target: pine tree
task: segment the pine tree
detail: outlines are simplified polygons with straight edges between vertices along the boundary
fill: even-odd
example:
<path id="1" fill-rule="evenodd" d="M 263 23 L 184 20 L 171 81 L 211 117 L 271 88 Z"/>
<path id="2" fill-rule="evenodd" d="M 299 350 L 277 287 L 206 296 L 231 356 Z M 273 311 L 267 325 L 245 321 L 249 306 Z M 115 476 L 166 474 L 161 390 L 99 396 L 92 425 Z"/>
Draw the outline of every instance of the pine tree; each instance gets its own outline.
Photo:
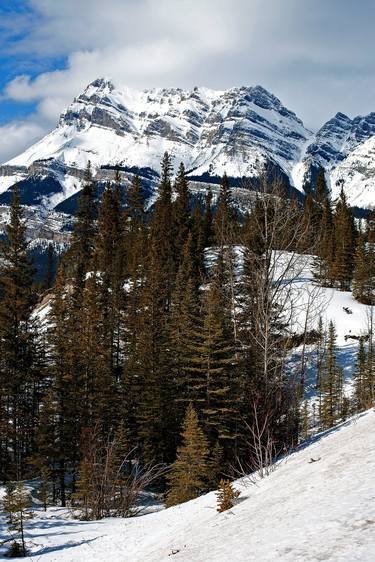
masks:
<path id="1" fill-rule="evenodd" d="M 349 290 L 352 278 L 353 270 L 354 247 L 355 237 L 355 231 L 353 215 L 347 204 L 343 188 L 340 194 L 340 198 L 336 206 L 334 218 L 335 256 L 331 274 L 341 290 Z"/>
<path id="2" fill-rule="evenodd" d="M 356 252 L 354 258 L 354 267 L 353 290 L 353 296 L 360 302 L 365 302 L 365 292 L 367 277 L 366 250 L 365 241 L 365 237 L 363 233 L 360 233 L 358 237 L 357 244 Z"/>
<path id="3" fill-rule="evenodd" d="M 26 229 L 18 190 L 15 186 L 10 213 L 10 222 L 6 227 L 6 236 L 0 248 L 0 385 L 2 409 L 6 414 L 6 431 L 0 435 L 0 449 L 4 463 L 2 469 L 8 477 L 13 475 L 19 479 L 23 475 L 25 458 L 30 454 L 33 447 L 36 413 L 39 399 L 37 394 L 39 390 L 37 380 L 41 374 L 35 372 L 35 349 L 36 336 L 32 318 L 33 305 L 35 304 L 35 295 L 33 291 L 33 279 L 34 271 L 28 255 L 28 245 L 26 239 Z"/>
<path id="4" fill-rule="evenodd" d="M 220 187 L 220 191 L 218 201 L 217 208 L 214 220 L 214 229 L 216 245 L 222 248 L 228 241 L 230 239 L 233 222 L 234 214 L 232 207 L 231 192 L 228 176 L 224 173 Z"/>
<path id="5" fill-rule="evenodd" d="M 83 288 L 85 275 L 91 265 L 91 261 L 93 254 L 96 229 L 96 225 L 95 220 L 97 216 L 96 201 L 96 185 L 93 180 L 91 166 L 90 162 L 88 162 L 84 179 L 84 185 L 79 197 L 78 208 L 69 250 L 67 256 L 69 267 L 69 271 L 74 280 L 74 297 L 76 301 L 76 306 L 79 307 L 80 303 L 80 296 Z"/>
<path id="6" fill-rule="evenodd" d="M 212 246 L 213 242 L 213 226 L 212 203 L 212 191 L 210 187 L 207 190 L 205 200 L 204 214 L 203 227 L 204 247 L 208 247 Z"/>
<path id="7" fill-rule="evenodd" d="M 316 257 L 314 258 L 313 269 L 314 277 L 322 286 L 331 286 L 333 282 L 332 276 L 332 272 L 334 257 L 334 247 L 333 224 L 332 212 L 330 202 L 327 196 L 323 199 L 323 206 L 321 219 L 318 231 L 316 237 L 316 243 L 315 247 Z"/>
<path id="8" fill-rule="evenodd" d="M 20 555 L 24 557 L 27 555 L 26 543 L 24 533 L 26 523 L 33 517 L 31 497 L 29 492 L 26 489 L 22 481 L 17 483 L 18 484 L 8 486 L 5 496 L 2 503 L 4 512 L 9 516 L 7 522 L 9 530 L 12 534 L 18 536 L 14 540 L 11 550 L 12 555 L 14 555 L 20 551 Z"/>
<path id="9" fill-rule="evenodd" d="M 167 507 L 194 499 L 207 489 L 208 465 L 208 459 L 209 453 L 207 441 L 203 432 L 200 427 L 197 415 L 191 404 L 187 410 L 183 426 L 182 437 L 182 444 L 177 450 L 177 457 L 171 468 L 168 478 L 168 491 L 166 503 Z"/>
<path id="10" fill-rule="evenodd" d="M 206 433 L 212 444 L 218 440 L 222 446 L 228 450 L 233 448 L 233 442 L 236 438 L 235 426 L 238 410 L 236 388 L 234 377 L 234 368 L 235 360 L 232 346 L 228 342 L 225 332 L 221 304 L 221 296 L 217 286 L 213 282 L 206 292 L 203 307 L 203 319 L 194 329 L 194 339 L 190 344 L 190 365 L 187 369 L 190 373 L 190 394 L 192 402 L 200 412 Z"/>
<path id="11" fill-rule="evenodd" d="M 321 425 L 326 429 L 333 427 L 336 423 L 342 419 L 343 382 L 343 373 L 337 362 L 336 355 L 336 333 L 334 325 L 330 320 L 328 331 L 322 378 L 322 402 Z"/>
<path id="12" fill-rule="evenodd" d="M 173 206 L 175 226 L 174 224 L 175 232 L 175 251 L 177 264 L 179 264 L 183 249 L 189 234 L 191 227 L 191 223 L 189 199 L 189 189 L 184 166 L 181 162 L 175 182 L 175 189 L 177 196 Z"/>
<path id="13" fill-rule="evenodd" d="M 367 356 L 364 343 L 364 339 L 360 337 L 358 348 L 358 350 L 355 368 L 353 375 L 354 387 L 354 392 L 353 403 L 355 412 L 360 412 L 364 410 L 366 406 L 365 402 L 366 398 L 365 386 L 366 380 Z"/>
<path id="14" fill-rule="evenodd" d="M 217 498 L 217 511 L 220 513 L 232 508 L 234 505 L 234 500 L 240 495 L 239 491 L 234 489 L 233 484 L 229 480 L 221 479 L 219 485 L 218 491 L 216 492 Z"/>

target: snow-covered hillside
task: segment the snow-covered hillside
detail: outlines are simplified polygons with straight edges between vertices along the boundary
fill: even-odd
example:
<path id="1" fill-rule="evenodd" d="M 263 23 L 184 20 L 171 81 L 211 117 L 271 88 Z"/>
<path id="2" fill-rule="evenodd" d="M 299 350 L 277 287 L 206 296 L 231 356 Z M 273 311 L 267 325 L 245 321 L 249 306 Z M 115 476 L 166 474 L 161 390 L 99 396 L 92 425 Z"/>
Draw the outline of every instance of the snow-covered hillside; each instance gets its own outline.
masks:
<path id="1" fill-rule="evenodd" d="M 317 436 L 284 459 L 273 473 L 255 484 L 236 483 L 241 492 L 238 503 L 230 510 L 221 514 L 216 512 L 216 497 L 213 492 L 184 504 L 131 519 L 106 519 L 95 522 L 82 522 L 72 519 L 66 509 L 50 507 L 46 513 L 38 510 L 36 518 L 28 525 L 27 537 L 34 558 L 41 562 L 129 561 L 134 562 L 159 562 L 172 560 L 188 562 L 260 562 L 264 561 L 303 562 L 321 560 L 343 562 L 373 562 L 375 547 L 375 501 L 373 477 L 375 470 L 375 411 L 370 411 Z"/>

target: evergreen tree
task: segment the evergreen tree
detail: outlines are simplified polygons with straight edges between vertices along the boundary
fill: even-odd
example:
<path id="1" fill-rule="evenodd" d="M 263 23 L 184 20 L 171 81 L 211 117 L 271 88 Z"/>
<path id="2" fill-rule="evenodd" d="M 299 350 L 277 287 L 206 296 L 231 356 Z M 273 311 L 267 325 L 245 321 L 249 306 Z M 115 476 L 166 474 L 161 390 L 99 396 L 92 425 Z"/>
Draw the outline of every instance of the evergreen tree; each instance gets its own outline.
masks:
<path id="1" fill-rule="evenodd" d="M 67 467 L 77 468 L 79 451 L 80 424 L 83 416 L 82 412 L 85 408 L 83 396 L 82 380 L 79 375 L 77 345 L 80 340 L 79 326 L 72 294 L 72 287 L 66 281 L 64 267 L 60 266 L 57 274 L 50 314 L 51 328 L 49 332 L 49 343 L 51 347 L 51 370 L 52 380 L 49 422 L 47 429 L 47 442 L 54 434 L 56 447 L 52 453 L 59 467 L 58 471 L 61 506 L 66 506 L 66 477 Z"/>
<path id="2" fill-rule="evenodd" d="M 313 269 L 314 278 L 323 286 L 332 286 L 333 281 L 332 276 L 332 272 L 334 257 L 334 247 L 333 224 L 332 212 L 330 202 L 327 196 L 323 200 L 322 216 L 316 238 L 316 242 L 315 249 L 316 257 L 314 258 Z"/>
<path id="3" fill-rule="evenodd" d="M 207 435 L 211 443 L 218 441 L 226 450 L 233 449 L 233 442 L 236 438 L 235 428 L 238 408 L 234 370 L 235 360 L 232 346 L 226 339 L 221 305 L 221 296 L 217 286 L 213 283 L 207 291 L 204 299 L 202 321 L 195 327 L 193 340 L 190 344 L 190 365 L 187 369 L 190 373 L 190 394 L 192 402 L 201 413 L 202 421 Z"/>
<path id="4" fill-rule="evenodd" d="M 232 508 L 234 505 L 234 500 L 240 495 L 239 491 L 234 489 L 233 484 L 229 480 L 221 479 L 219 485 L 218 491 L 216 492 L 217 498 L 217 511 L 220 513 Z"/>
<path id="5" fill-rule="evenodd" d="M 105 336 L 106 324 L 103 315 L 103 295 L 98 278 L 97 272 L 92 272 L 85 282 L 82 304 L 79 313 L 79 325 L 80 337 L 76 347 L 78 354 L 77 368 L 76 375 L 79 381 L 84 406 L 81 411 L 81 427 L 93 426 L 96 424 L 106 432 L 110 432 L 114 427 L 116 412 L 116 404 L 114 387 L 115 383 L 111 371 L 111 344 Z"/>
<path id="6" fill-rule="evenodd" d="M 366 248 L 365 237 L 363 233 L 360 233 L 358 237 L 356 250 L 354 258 L 354 267 L 353 290 L 353 296 L 360 302 L 366 303 L 366 291 L 368 275 L 366 255 Z"/>
<path id="7" fill-rule="evenodd" d="M 101 310 L 103 325 L 103 336 L 110 351 L 108 358 L 110 371 L 114 381 L 119 381 L 122 366 L 120 358 L 121 352 L 121 337 L 122 317 L 125 295 L 123 289 L 125 276 L 124 265 L 123 221 L 121 215 L 119 188 L 117 183 L 115 187 L 107 185 L 103 194 L 99 210 L 98 230 L 95 242 L 95 265 L 101 278 Z"/>
<path id="8" fill-rule="evenodd" d="M 349 290 L 352 278 L 353 270 L 354 245 L 355 241 L 355 231 L 353 215 L 347 204 L 345 195 L 343 189 L 341 189 L 340 198 L 336 206 L 334 217 L 334 232 L 335 240 L 334 244 L 335 250 L 335 256 L 332 271 L 333 277 L 341 290 Z"/>
<path id="9" fill-rule="evenodd" d="M 79 197 L 78 208 L 69 250 L 67 256 L 70 273 L 74 280 L 74 296 L 76 300 L 76 306 L 79 307 L 80 301 L 80 295 L 83 288 L 85 275 L 90 267 L 93 254 L 96 229 L 96 225 L 95 220 L 97 215 L 96 202 L 96 185 L 92 177 L 91 165 L 88 161 L 84 179 L 84 185 Z"/>
<path id="10" fill-rule="evenodd" d="M 353 375 L 354 385 L 354 392 L 353 403 L 355 412 L 360 412 L 366 409 L 366 386 L 367 364 L 367 356 L 364 342 L 364 338 L 361 337 L 359 341 L 357 357 L 355 368 Z"/>
<path id="11" fill-rule="evenodd" d="M 175 250 L 177 263 L 179 264 L 183 249 L 189 234 L 191 227 L 191 223 L 189 199 L 188 183 L 184 166 L 181 162 L 175 182 L 175 189 L 177 196 L 173 206 L 174 208 L 175 234 Z"/>
<path id="12" fill-rule="evenodd" d="M 177 457 L 171 468 L 168 478 L 168 491 L 166 503 L 167 507 L 194 499 L 207 489 L 208 465 L 208 459 L 209 453 L 207 441 L 203 432 L 199 424 L 198 417 L 191 404 L 187 409 L 182 432 L 182 444 L 177 450 Z"/>
<path id="13" fill-rule="evenodd" d="M 34 270 L 28 255 L 28 245 L 26 239 L 26 231 L 18 188 L 15 186 L 10 212 L 10 222 L 6 227 L 6 236 L 0 247 L 0 373 L 1 409 L 5 414 L 5 427 L 0 436 L 0 449 L 3 461 L 2 466 L 3 476 L 16 476 L 18 480 L 23 475 L 25 458 L 32 452 L 39 396 L 40 373 L 36 373 L 35 356 L 36 336 L 32 318 L 33 307 L 36 300 L 33 291 L 33 280 Z"/>
<path id="14" fill-rule="evenodd" d="M 373 316 L 374 312 L 371 306 L 368 315 L 368 337 L 367 358 L 365 375 L 364 388 L 364 404 L 367 409 L 375 405 L 375 356 L 374 333 L 374 321 Z"/>
<path id="15" fill-rule="evenodd" d="M 54 277 L 54 257 L 55 253 L 53 244 L 51 242 L 48 244 L 47 253 L 47 258 L 46 273 L 44 283 L 44 289 L 46 290 L 50 289 L 53 285 Z"/>
<path id="16" fill-rule="evenodd" d="M 155 208 L 152 220 L 150 238 L 150 259 L 153 268 L 158 276 L 160 304 L 164 312 L 168 312 L 170 306 L 176 268 L 174 245 L 174 232 L 172 216 L 172 199 L 171 176 L 172 166 L 170 156 L 165 152 L 161 166 L 161 177 L 159 189 L 159 195 L 155 205 Z"/>
<path id="17" fill-rule="evenodd" d="M 194 331 L 196 323 L 196 319 L 199 313 L 198 288 L 198 283 L 194 276 L 195 273 L 192 252 L 192 235 L 191 232 L 184 246 L 182 260 L 177 274 L 168 327 L 170 343 L 170 359 L 175 389 L 174 392 L 177 403 L 186 405 L 192 400 L 191 391 L 190 369 L 191 367 L 191 346 L 195 340 L 194 337 Z M 182 409 L 178 406 L 176 413 L 179 419 L 181 414 L 177 413 Z"/>
<path id="18" fill-rule="evenodd" d="M 334 325 L 330 320 L 328 331 L 322 378 L 322 404 L 321 423 L 324 429 L 332 427 L 342 419 L 343 381 L 343 373 L 337 362 L 336 355 L 336 333 Z"/>
<path id="19" fill-rule="evenodd" d="M 27 553 L 25 538 L 24 533 L 26 523 L 33 517 L 31 497 L 29 492 L 26 489 L 23 482 L 19 482 L 15 485 L 12 484 L 7 487 L 5 496 L 2 503 L 4 512 L 7 514 L 8 518 L 7 522 L 9 530 L 14 538 L 14 539 L 11 549 L 12 556 L 19 555 L 25 557 Z"/>
<path id="20" fill-rule="evenodd" d="M 220 186 L 220 190 L 214 222 L 214 226 L 215 240 L 216 244 L 219 248 L 223 248 L 224 245 L 228 243 L 232 233 L 233 219 L 233 213 L 229 180 L 225 172 Z"/>
<path id="21" fill-rule="evenodd" d="M 302 440 L 307 440 L 309 436 L 310 425 L 309 412 L 309 405 L 307 400 L 304 400 L 301 408 L 300 415 L 300 426 L 301 436 Z"/>
<path id="22" fill-rule="evenodd" d="M 212 203 L 212 191 L 210 187 L 208 187 L 206 194 L 205 200 L 204 215 L 203 227 L 204 247 L 210 247 L 213 243 L 213 226 Z"/>

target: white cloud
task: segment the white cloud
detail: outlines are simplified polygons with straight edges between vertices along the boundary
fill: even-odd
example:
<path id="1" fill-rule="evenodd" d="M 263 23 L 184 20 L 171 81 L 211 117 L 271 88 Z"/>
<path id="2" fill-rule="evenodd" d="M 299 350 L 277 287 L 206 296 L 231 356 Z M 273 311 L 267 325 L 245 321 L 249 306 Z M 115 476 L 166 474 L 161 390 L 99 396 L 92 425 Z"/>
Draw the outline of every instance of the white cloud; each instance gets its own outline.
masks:
<path id="1" fill-rule="evenodd" d="M 1 161 L 5 162 L 15 155 L 20 153 L 28 147 L 32 143 L 38 140 L 45 132 L 45 127 L 41 125 L 33 120 L 29 121 L 12 122 L 2 126 L 0 126 L 0 149 Z"/>

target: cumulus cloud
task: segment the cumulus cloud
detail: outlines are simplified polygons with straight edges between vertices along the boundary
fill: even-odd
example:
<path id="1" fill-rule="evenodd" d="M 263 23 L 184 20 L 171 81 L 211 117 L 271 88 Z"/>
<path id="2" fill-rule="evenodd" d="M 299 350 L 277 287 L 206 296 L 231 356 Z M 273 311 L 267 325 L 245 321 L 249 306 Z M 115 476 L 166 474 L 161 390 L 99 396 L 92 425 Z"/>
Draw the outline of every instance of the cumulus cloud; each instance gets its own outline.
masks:
<path id="1" fill-rule="evenodd" d="M 45 132 L 45 127 L 32 119 L 31 121 L 10 122 L 0 127 L 0 153 L 2 161 L 6 161 L 15 155 L 20 153 L 27 148 L 32 143 L 38 140 Z"/>
<path id="2" fill-rule="evenodd" d="M 37 112 L 19 125 L 19 137 L 29 135 L 24 144 L 30 143 L 39 127 L 40 135 L 54 126 L 61 111 L 91 81 L 100 76 L 110 76 L 115 83 L 136 87 L 171 86 L 191 87 L 195 85 L 224 88 L 236 85 L 260 83 L 277 95 L 314 129 L 338 110 L 354 114 L 368 112 L 373 108 L 374 75 L 372 23 L 375 15 L 375 6 L 371 0 L 363 0 L 359 9 L 349 0 L 282 0 L 158 0 L 63 0 L 29 0 L 28 28 L 25 32 L 25 15 L 17 16 L 14 25 L 22 38 L 6 46 L 9 54 L 43 60 L 66 57 L 65 69 L 39 73 L 33 80 L 28 74 L 17 76 L 4 87 L 3 96 L 19 102 L 37 102 Z M 9 37 L 9 17 L 1 25 L 5 37 Z M 0 160 L 4 160 L 4 151 L 0 149 Z M 12 123 L 13 132 L 17 129 L 17 123 Z"/>

